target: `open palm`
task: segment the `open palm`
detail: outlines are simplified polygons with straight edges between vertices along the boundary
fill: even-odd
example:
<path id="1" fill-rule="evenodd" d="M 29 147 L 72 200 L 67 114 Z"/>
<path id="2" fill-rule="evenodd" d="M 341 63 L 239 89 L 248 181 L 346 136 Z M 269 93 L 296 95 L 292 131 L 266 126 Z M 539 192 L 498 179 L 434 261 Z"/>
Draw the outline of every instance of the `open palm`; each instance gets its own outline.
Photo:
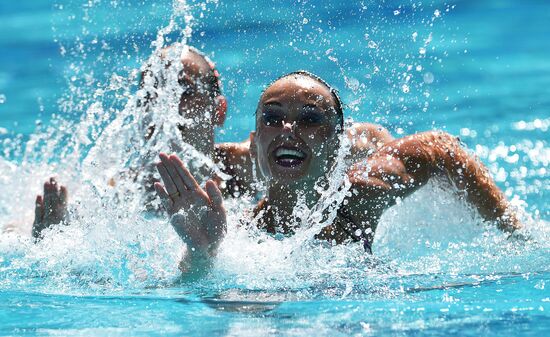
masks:
<path id="1" fill-rule="evenodd" d="M 222 195 L 216 184 L 210 180 L 206 182 L 205 189 L 201 188 L 184 164 L 176 155 L 167 155 L 162 152 L 159 156 L 161 161 L 156 165 L 165 186 L 160 183 L 155 183 L 155 188 L 163 204 L 171 218 L 171 223 L 179 236 L 193 251 L 198 251 L 212 255 L 224 237 L 226 230 L 226 214 Z"/>

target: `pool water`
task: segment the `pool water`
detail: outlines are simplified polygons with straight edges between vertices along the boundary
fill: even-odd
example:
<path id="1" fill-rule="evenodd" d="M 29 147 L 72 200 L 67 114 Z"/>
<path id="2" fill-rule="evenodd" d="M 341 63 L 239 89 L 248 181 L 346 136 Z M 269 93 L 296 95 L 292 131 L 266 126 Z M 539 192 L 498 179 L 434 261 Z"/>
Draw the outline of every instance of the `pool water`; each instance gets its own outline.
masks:
<path id="1" fill-rule="evenodd" d="M 59 0 L 53 5 L 40 1 L 0 2 L 0 152 L 0 281 L 0 335 L 329 335 L 547 336 L 550 332 L 550 258 L 549 193 L 550 57 L 550 4 L 534 0 L 451 1 L 268 1 L 100 1 Z M 181 282 L 176 266 L 184 246 L 165 220 L 142 215 L 137 187 L 122 184 L 130 197 L 122 198 L 104 185 L 106 177 L 139 161 L 140 156 L 163 149 L 163 141 L 144 150 L 133 146 L 140 114 L 134 110 L 137 70 L 159 46 L 183 40 L 203 50 L 216 61 L 229 102 L 228 121 L 216 134 L 218 141 L 241 141 L 255 125 L 253 115 L 261 90 L 278 75 L 303 68 L 321 76 L 340 90 L 349 119 L 381 123 L 396 136 L 432 129 L 442 129 L 456 135 L 488 166 L 496 181 L 520 213 L 525 229 L 512 239 L 482 220 L 436 180 L 383 215 L 370 257 L 357 245 L 328 248 L 317 244 L 303 232 L 282 240 L 240 228 L 238 221 L 253 200 L 228 200 L 229 231 L 211 272 L 201 280 Z M 51 231 L 36 245 L 29 238 L 34 199 L 44 180 L 54 173 L 68 186 L 78 217 L 62 231 Z"/>

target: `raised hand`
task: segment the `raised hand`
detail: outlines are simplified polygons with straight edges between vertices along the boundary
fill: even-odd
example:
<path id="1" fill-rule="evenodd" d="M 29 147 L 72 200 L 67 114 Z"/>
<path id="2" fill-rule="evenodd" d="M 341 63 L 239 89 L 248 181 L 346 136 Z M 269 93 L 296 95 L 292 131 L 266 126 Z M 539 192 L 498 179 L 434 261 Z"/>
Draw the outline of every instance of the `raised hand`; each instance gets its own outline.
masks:
<path id="1" fill-rule="evenodd" d="M 68 195 L 66 187 L 58 184 L 56 180 L 53 177 L 44 183 L 44 191 L 43 195 L 38 195 L 36 199 L 35 212 L 35 218 L 32 229 L 32 236 L 37 239 L 41 238 L 43 230 L 53 225 L 59 224 L 65 220 L 67 212 L 67 205 Z"/>
<path id="2" fill-rule="evenodd" d="M 221 193 L 216 184 L 210 180 L 206 182 L 205 189 L 202 189 L 181 160 L 175 155 L 167 155 L 161 152 L 160 157 L 161 162 L 157 163 L 157 168 L 165 185 L 155 182 L 155 189 L 168 213 L 171 217 L 171 223 L 179 236 L 188 246 L 189 252 L 210 256 L 214 255 L 226 232 L 226 214 Z"/>

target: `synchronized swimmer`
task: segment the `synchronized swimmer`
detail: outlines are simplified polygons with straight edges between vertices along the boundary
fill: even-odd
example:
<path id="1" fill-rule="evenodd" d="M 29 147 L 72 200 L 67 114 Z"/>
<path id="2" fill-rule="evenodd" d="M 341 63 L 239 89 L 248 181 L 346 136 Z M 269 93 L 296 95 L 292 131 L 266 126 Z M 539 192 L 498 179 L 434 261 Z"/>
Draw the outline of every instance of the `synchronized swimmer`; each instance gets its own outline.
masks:
<path id="1" fill-rule="evenodd" d="M 249 139 L 241 143 L 214 144 L 214 127 L 224 125 L 227 103 L 221 91 L 218 72 L 211 61 L 195 48 L 188 48 L 181 54 L 183 69 L 178 82 L 186 87 L 180 99 L 178 112 L 198 121 L 193 128 L 181 129 L 180 141 L 189 144 L 214 160 L 231 179 L 225 180 L 211 172 L 190 171 L 176 154 L 159 153 L 160 161 L 156 165 L 162 181 L 146 180 L 146 192 L 153 186 L 176 232 L 188 247 L 180 267 L 183 273 L 194 274 L 203 272 L 207 269 L 226 233 L 227 222 L 224 198 L 232 196 L 239 197 L 236 192 L 252 192 L 254 184 L 252 170 L 257 168 L 257 176 L 266 184 L 266 192 L 252 212 L 258 227 L 271 234 L 282 233 L 289 236 L 297 229 L 293 211 L 300 197 L 309 208 L 316 204 L 320 196 L 314 187 L 321 181 L 328 181 L 328 175 L 335 164 L 342 136 L 347 136 L 352 143 L 346 175 L 351 183 L 350 193 L 339 206 L 333 223 L 322 229 L 315 237 L 333 244 L 361 242 L 369 253 L 380 216 L 400 198 L 407 197 L 434 177 L 445 176 L 485 220 L 493 221 L 502 231 L 511 232 L 521 227 L 515 214 L 483 165 L 463 148 L 455 137 L 443 132 L 431 131 L 395 139 L 381 126 L 368 123 L 357 123 L 345 131 L 343 106 L 336 90 L 320 78 L 306 71 L 298 71 L 282 76 L 269 85 L 260 97 L 255 116 L 256 126 Z M 39 240 L 45 228 L 65 221 L 68 190 L 52 178 L 44 184 L 44 196 L 37 196 L 33 236 Z M 210 176 L 203 188 L 194 177 L 205 174 Z M 145 137 L 155 132 L 155 126 L 151 125 Z M 153 163 L 149 163 L 141 169 L 148 171 Z M 146 72 L 144 76 L 156 76 Z"/>

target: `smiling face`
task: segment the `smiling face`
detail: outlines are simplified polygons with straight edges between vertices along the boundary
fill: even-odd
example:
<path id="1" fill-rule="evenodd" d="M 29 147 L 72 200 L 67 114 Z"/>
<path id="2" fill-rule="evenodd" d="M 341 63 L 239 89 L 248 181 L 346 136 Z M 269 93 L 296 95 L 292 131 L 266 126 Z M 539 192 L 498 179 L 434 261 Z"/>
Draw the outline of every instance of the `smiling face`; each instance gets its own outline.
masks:
<path id="1" fill-rule="evenodd" d="M 334 96 L 326 85 L 318 80 L 304 74 L 291 74 L 276 81 L 265 91 L 260 100 L 256 114 L 256 131 L 252 138 L 251 153 L 255 157 L 258 168 L 261 174 L 270 185 L 284 183 L 309 181 L 313 183 L 326 174 L 333 163 L 335 153 L 338 147 L 338 135 L 342 116 L 337 113 L 337 103 Z"/>

